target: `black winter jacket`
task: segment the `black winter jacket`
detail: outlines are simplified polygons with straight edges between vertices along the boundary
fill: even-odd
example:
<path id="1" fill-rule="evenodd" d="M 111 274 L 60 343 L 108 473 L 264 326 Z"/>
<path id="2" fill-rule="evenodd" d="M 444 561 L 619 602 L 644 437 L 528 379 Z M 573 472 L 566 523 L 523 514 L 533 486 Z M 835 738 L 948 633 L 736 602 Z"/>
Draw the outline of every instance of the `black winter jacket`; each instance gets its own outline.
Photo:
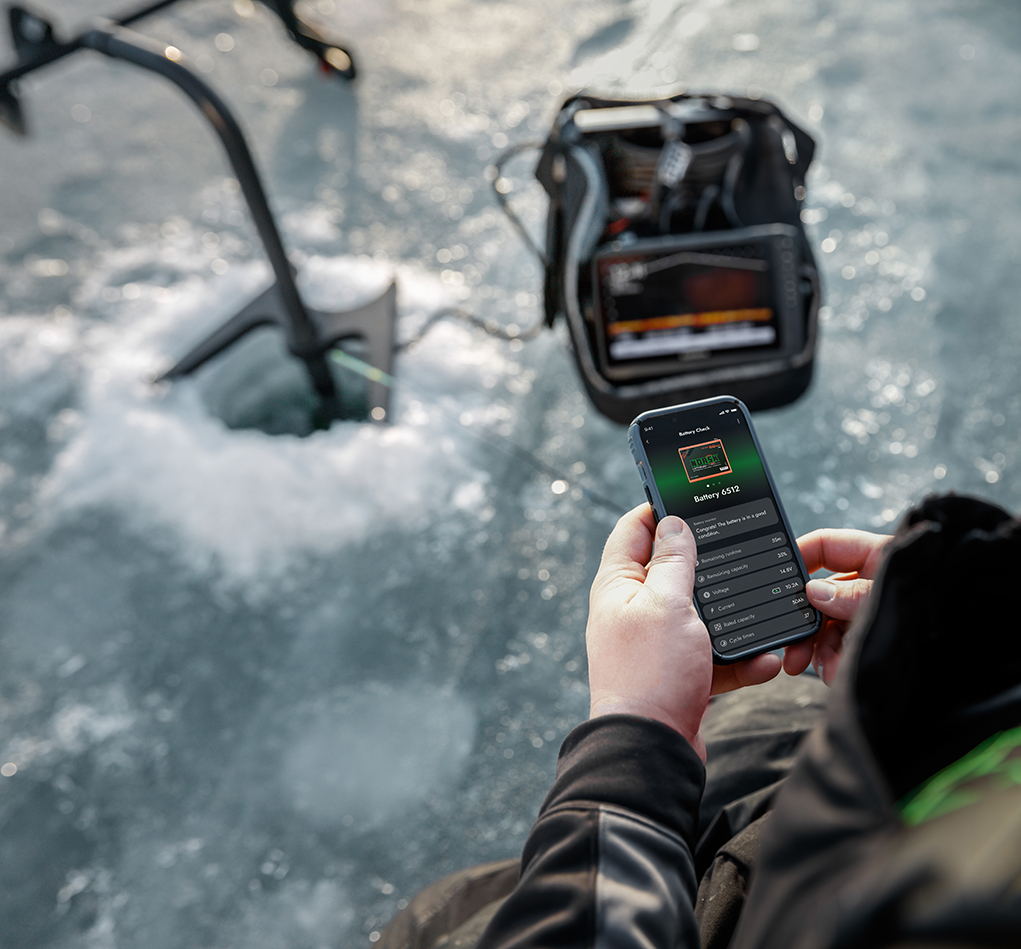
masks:
<path id="1" fill-rule="evenodd" d="M 903 821 L 898 802 L 919 784 L 998 731 L 1021 724 L 1021 628 L 1016 592 L 1021 586 L 1021 525 L 999 509 L 970 498 L 930 499 L 907 517 L 895 539 L 868 609 L 854 632 L 823 723 L 813 732 L 777 800 L 761 845 L 749 848 L 755 877 L 731 945 L 736 949 L 871 949 L 886 946 L 1021 946 L 1021 764 L 977 776 L 956 808 L 914 827 Z M 519 885 L 498 910 L 479 942 L 479 949 L 524 949 L 530 947 L 612 947 L 616 949 L 694 949 L 706 943 L 695 918 L 699 893 L 694 856 L 705 769 L 684 738 L 656 721 L 611 715 L 585 723 L 563 745 L 556 780 L 525 847 Z M 714 896 L 703 887 L 699 916 Z"/>

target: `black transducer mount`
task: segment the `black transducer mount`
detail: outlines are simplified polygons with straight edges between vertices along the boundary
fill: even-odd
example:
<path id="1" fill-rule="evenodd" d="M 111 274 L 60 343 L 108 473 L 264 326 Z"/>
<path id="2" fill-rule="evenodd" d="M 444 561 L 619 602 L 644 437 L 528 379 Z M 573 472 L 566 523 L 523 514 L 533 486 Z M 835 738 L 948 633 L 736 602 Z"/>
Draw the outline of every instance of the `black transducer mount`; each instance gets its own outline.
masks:
<path id="1" fill-rule="evenodd" d="M 370 417 L 378 421 L 387 418 L 389 387 L 383 380 L 391 374 L 396 313 L 396 288 L 393 283 L 380 297 L 360 307 L 344 311 L 320 311 L 305 306 L 245 136 L 227 105 L 184 61 L 180 51 L 127 30 L 127 25 L 176 1 L 164 0 L 116 20 L 98 21 L 71 40 L 60 41 L 51 22 L 22 7 L 11 7 L 8 13 L 19 65 L 0 75 L 0 120 L 23 135 L 26 127 L 15 83 L 24 74 L 80 49 L 91 49 L 157 73 L 172 81 L 194 102 L 221 140 L 273 270 L 275 282 L 165 372 L 157 380 L 171 380 L 189 374 L 257 327 L 277 325 L 283 332 L 290 352 L 304 363 L 320 402 L 320 416 L 324 422 L 344 416 L 327 355 L 344 340 L 358 337 L 364 344 L 365 361 L 376 371 L 367 373 L 367 403 Z M 271 3 L 270 8 L 287 7 L 291 4 Z"/>

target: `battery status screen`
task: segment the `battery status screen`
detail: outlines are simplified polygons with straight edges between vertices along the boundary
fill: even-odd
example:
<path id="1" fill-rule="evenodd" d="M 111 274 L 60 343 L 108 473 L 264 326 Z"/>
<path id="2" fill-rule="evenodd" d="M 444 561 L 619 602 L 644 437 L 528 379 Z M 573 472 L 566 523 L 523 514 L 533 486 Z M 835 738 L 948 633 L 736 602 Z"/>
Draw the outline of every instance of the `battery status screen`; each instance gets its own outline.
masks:
<path id="1" fill-rule="evenodd" d="M 806 579 L 795 556 L 793 543 L 781 519 L 779 508 L 746 418 L 735 404 L 724 402 L 643 419 L 640 432 L 653 477 L 667 513 L 684 517 L 696 540 L 697 556 L 694 598 L 719 654 L 739 653 L 751 645 L 789 638 L 792 633 L 812 628 L 818 618 L 803 592 Z"/>

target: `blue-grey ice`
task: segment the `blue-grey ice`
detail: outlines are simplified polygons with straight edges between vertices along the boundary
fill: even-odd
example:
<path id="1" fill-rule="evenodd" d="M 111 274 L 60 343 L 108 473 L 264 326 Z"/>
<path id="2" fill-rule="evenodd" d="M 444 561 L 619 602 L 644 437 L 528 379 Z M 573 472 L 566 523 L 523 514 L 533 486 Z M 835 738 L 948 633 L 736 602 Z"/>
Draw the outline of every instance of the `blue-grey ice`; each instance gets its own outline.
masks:
<path id="1" fill-rule="evenodd" d="M 302 380 L 269 332 L 171 388 L 145 382 L 267 284 L 269 271 L 220 148 L 190 104 L 160 79 L 85 51 L 22 82 L 30 139 L 0 135 L 0 821 L 0 943 L 7 949 L 366 946 L 416 890 L 450 870 L 517 853 L 551 779 L 560 740 L 587 713 L 583 640 L 588 587 L 615 510 L 643 499 L 621 429 L 588 406 L 560 329 L 509 344 L 457 319 L 440 321 L 398 356 L 390 426 L 345 422 L 306 437 L 227 427 L 253 415 L 266 390 L 291 399 Z M 382 0 L 316 0 L 311 6 L 354 50 L 361 74 L 351 86 L 324 80 L 261 4 L 192 0 L 138 25 L 144 33 L 178 48 L 239 112 L 310 302 L 336 310 L 368 299 L 397 277 L 400 338 L 413 339 L 437 308 L 458 305 L 503 324 L 530 325 L 541 309 L 541 270 L 496 208 L 487 169 L 505 147 L 543 136 L 565 94 L 587 85 L 617 95 L 716 90 L 771 98 L 820 141 L 804 215 L 826 281 L 815 382 L 797 404 L 757 416 L 760 434 L 796 529 L 847 525 L 890 531 L 906 507 L 932 489 L 970 492 L 1018 509 L 1021 246 L 1021 13 L 1011 4 L 908 0 L 562 0 L 558 3 Z M 542 233 L 544 202 L 527 155 L 508 164 L 502 184 L 534 233 Z M 83 0 L 40 0 L 69 29 L 97 11 Z M 14 57 L 3 39 L 0 68 Z"/>

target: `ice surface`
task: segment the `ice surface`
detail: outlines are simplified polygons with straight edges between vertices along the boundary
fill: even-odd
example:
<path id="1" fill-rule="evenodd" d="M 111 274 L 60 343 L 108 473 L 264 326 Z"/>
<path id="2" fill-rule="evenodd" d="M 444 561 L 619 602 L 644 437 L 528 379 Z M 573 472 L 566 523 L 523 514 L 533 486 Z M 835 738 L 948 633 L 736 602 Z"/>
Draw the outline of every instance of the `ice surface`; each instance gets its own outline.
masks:
<path id="1" fill-rule="evenodd" d="M 367 685 L 349 694 L 334 696 L 332 707 L 318 707 L 294 714 L 294 729 L 282 763 L 282 780 L 292 798 L 294 810 L 306 815 L 317 827 L 332 828 L 357 822 L 365 829 L 374 829 L 403 810 L 428 797 L 450 792 L 459 782 L 475 740 L 476 720 L 474 709 L 460 697 L 434 688 L 397 689 Z"/>
<path id="2" fill-rule="evenodd" d="M 642 500 L 622 431 L 588 406 L 559 330 L 509 345 L 458 321 L 442 320 L 398 355 L 391 427 L 343 423 L 305 438 L 231 427 L 269 390 L 301 407 L 301 375 L 265 333 L 192 378 L 166 388 L 144 383 L 266 285 L 269 271 L 226 163 L 189 103 L 158 79 L 85 52 L 22 83 L 32 137 L 0 137 L 0 493 L 0 761 L 0 847 L 0 942 L 6 947 L 304 947 L 365 945 L 419 887 L 460 866 L 517 853 L 551 779 L 560 740 L 586 713 L 583 636 L 588 586 L 616 509 Z M 352 86 L 322 81 L 261 4 L 185 3 L 143 24 L 143 32 L 180 48 L 239 112 L 311 304 L 336 310 L 369 298 L 397 277 L 400 339 L 416 340 L 434 310 L 454 304 L 523 328 L 539 315 L 541 273 L 491 200 L 486 165 L 507 145 L 542 136 L 564 95 L 587 84 L 617 95 L 688 88 L 761 95 L 776 101 L 820 140 L 805 215 L 826 281 L 814 386 L 797 404 L 756 418 L 796 529 L 849 525 L 890 531 L 905 507 L 934 488 L 973 492 L 1018 509 L 1019 267 L 1021 19 L 1012 5 L 899 0 L 842 5 L 817 0 L 604 0 L 500 3 L 319 0 L 315 8 L 354 48 L 361 76 Z M 515 205 L 538 234 L 545 204 L 524 157 L 506 167 Z M 46 3 L 69 26 L 97 12 L 81 0 Z"/>

